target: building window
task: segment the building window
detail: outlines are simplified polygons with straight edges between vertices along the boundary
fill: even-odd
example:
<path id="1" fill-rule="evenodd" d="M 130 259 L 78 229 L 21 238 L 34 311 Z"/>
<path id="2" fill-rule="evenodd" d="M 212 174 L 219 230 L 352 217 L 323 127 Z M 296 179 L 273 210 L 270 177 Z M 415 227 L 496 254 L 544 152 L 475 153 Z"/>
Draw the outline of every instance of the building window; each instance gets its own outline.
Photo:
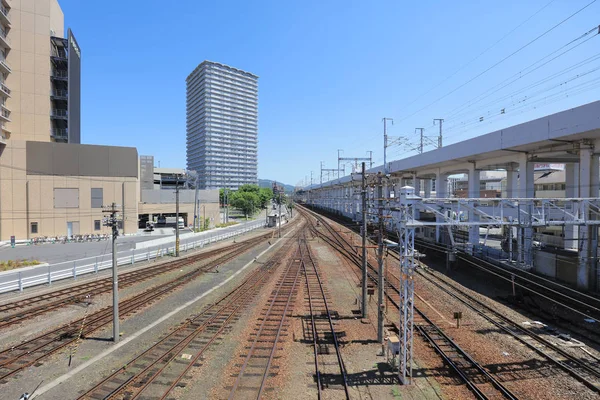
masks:
<path id="1" fill-rule="evenodd" d="M 54 188 L 54 208 L 79 208 L 79 188 Z"/>
<path id="2" fill-rule="evenodd" d="M 31 222 L 30 225 L 30 232 L 33 234 L 37 234 L 38 232 L 38 222 Z"/>
<path id="3" fill-rule="evenodd" d="M 99 220 L 94 220 L 94 230 L 97 231 L 101 230 L 101 221 Z"/>
<path id="4" fill-rule="evenodd" d="M 102 208 L 103 202 L 103 188 L 91 188 L 91 208 Z"/>

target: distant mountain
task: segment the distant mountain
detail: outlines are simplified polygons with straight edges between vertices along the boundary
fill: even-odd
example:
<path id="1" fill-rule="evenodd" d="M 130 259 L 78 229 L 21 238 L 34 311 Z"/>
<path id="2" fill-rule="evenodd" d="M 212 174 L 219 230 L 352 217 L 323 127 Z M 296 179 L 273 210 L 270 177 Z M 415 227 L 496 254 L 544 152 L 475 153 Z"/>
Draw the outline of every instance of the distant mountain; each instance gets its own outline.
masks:
<path id="1" fill-rule="evenodd" d="M 272 188 L 273 180 L 265 179 L 259 179 L 258 182 L 259 187 L 265 187 Z M 295 187 L 292 185 L 284 184 L 281 182 L 277 181 L 278 185 L 283 185 L 284 189 L 285 192 L 289 193 L 293 192 Z"/>

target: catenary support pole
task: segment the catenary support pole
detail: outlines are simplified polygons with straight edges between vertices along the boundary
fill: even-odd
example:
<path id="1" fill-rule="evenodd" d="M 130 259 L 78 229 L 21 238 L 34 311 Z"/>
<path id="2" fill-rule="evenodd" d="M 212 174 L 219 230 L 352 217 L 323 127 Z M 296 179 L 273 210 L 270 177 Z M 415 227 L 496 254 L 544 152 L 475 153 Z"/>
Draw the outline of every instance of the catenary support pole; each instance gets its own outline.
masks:
<path id="1" fill-rule="evenodd" d="M 366 319 L 368 315 L 367 292 L 368 283 L 367 278 L 367 200 L 365 162 L 362 162 L 362 187 L 361 191 L 362 201 L 362 227 L 361 231 L 362 239 L 362 317 Z"/>
<path id="2" fill-rule="evenodd" d="M 179 252 L 180 243 L 179 234 L 179 188 L 178 181 L 179 181 L 177 178 L 176 183 L 176 231 L 175 252 L 175 257 L 179 257 L 180 253 Z"/>
<path id="3" fill-rule="evenodd" d="M 437 120 L 438 123 L 439 121 L 439 130 L 438 143 L 437 147 L 440 148 L 443 146 L 442 126 L 444 120 L 445 119 L 434 119 L 433 122 L 435 126 Z"/>
<path id="4" fill-rule="evenodd" d="M 378 207 L 378 342 L 383 344 L 384 338 L 384 297 L 385 275 L 383 257 L 384 259 L 384 237 L 383 204 L 383 176 L 379 171 L 377 185 Z"/>

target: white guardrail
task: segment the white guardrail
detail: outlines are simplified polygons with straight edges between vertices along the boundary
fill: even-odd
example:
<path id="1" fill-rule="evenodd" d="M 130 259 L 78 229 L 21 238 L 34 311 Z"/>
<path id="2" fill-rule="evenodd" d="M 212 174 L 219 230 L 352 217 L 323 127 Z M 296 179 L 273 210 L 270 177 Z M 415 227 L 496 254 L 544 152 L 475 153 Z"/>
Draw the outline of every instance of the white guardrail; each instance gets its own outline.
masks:
<path id="1" fill-rule="evenodd" d="M 0 293 L 15 291 L 21 291 L 25 288 L 45 284 L 51 285 L 55 281 L 71 278 L 75 279 L 79 276 L 91 273 L 97 273 L 102 270 L 112 268 L 112 253 L 107 253 L 100 256 L 86 258 L 43 266 L 36 266 L 21 268 L 17 270 L 0 273 Z M 150 241 L 136 243 L 140 248 L 136 248 L 117 252 L 117 266 L 131 265 L 137 262 L 145 262 L 175 253 L 175 237 L 158 239 Z M 236 236 L 264 227 L 265 221 L 244 224 L 240 229 L 234 229 L 224 232 L 204 233 L 184 235 L 180 238 L 180 251 L 185 252 Z"/>

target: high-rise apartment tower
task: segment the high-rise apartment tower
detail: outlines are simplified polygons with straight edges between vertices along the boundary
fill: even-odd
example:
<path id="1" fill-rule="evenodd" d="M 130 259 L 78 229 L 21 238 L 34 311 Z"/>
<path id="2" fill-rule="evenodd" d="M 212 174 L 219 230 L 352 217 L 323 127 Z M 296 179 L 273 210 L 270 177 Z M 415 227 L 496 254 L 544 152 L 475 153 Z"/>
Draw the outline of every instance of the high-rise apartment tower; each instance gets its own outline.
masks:
<path id="1" fill-rule="evenodd" d="M 187 165 L 188 169 L 197 171 L 200 177 L 200 188 L 209 189 L 228 187 L 234 189 L 244 184 L 257 184 L 258 103 L 258 76 L 220 63 L 204 61 L 186 78 L 187 94 L 186 102 L 187 116 Z"/>

